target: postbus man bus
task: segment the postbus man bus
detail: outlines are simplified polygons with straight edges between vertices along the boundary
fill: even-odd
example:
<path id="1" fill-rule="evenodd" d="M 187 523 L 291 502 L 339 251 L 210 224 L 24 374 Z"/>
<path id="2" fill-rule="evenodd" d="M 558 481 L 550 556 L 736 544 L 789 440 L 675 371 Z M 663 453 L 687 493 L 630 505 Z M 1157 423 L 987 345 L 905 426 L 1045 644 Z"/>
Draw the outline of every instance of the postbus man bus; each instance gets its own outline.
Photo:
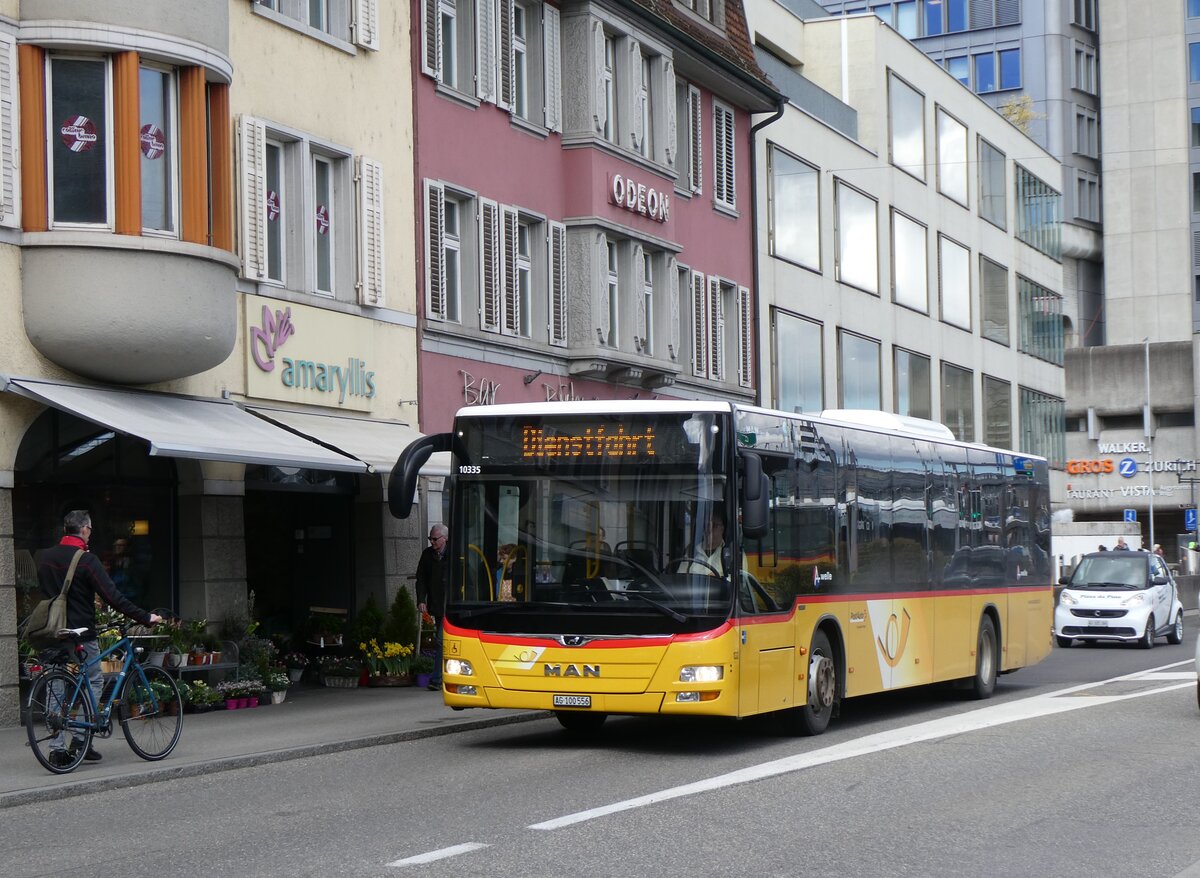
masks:
<path id="1" fill-rule="evenodd" d="M 420 467 L 434 451 L 451 451 L 449 546 L 452 561 L 444 630 L 444 700 L 455 708 L 551 709 L 567 730 L 596 730 L 610 713 L 742 717 L 771 713 L 794 733 L 820 734 L 847 697 L 951 680 L 979 699 L 992 695 L 998 675 L 1038 661 L 1049 653 L 1053 597 L 1050 565 L 1048 468 L 1045 459 L 958 441 L 943 426 L 881 413 L 790 414 L 727 403 L 660 400 L 482 406 L 461 409 L 450 433 L 419 438 L 402 453 L 388 481 L 392 514 L 408 516 Z M 495 574 L 501 546 L 507 556 L 501 578 Z"/>

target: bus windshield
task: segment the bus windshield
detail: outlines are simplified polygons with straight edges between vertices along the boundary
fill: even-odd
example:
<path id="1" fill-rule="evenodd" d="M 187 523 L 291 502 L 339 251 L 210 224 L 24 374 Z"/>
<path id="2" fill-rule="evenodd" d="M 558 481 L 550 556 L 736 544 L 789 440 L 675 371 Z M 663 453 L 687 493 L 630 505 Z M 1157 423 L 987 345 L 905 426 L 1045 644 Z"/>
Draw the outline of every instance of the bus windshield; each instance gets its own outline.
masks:
<path id="1" fill-rule="evenodd" d="M 706 631 L 728 619 L 733 603 L 731 553 L 716 541 L 732 511 L 727 468 L 728 416 L 710 412 L 637 415 L 460 417 L 456 424 L 454 497 L 452 501 L 449 621 L 463 627 L 509 633 L 631 636 Z"/>

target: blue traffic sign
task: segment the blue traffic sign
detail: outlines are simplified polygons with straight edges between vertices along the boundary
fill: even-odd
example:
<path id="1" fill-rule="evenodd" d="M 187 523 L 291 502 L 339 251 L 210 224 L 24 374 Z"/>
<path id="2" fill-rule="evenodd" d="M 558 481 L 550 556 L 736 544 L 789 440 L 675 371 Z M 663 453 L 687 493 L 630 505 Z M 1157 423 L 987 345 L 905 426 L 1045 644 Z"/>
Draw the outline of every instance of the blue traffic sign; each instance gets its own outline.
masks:
<path id="1" fill-rule="evenodd" d="M 1189 532 L 1195 532 L 1197 529 L 1197 508 L 1190 508 L 1185 510 L 1185 530 Z"/>
<path id="2" fill-rule="evenodd" d="M 1137 509 L 1123 509 L 1123 522 L 1137 522 Z"/>

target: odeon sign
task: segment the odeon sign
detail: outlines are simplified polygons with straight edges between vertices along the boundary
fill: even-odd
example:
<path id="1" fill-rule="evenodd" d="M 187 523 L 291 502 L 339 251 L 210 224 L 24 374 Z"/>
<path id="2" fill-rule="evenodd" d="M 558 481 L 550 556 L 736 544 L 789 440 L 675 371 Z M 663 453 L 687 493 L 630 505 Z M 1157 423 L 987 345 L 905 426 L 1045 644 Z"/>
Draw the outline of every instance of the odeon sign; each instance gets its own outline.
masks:
<path id="1" fill-rule="evenodd" d="M 628 179 L 622 175 L 614 174 L 611 181 L 610 194 L 613 203 L 630 211 L 664 223 L 669 219 L 669 195 Z"/>

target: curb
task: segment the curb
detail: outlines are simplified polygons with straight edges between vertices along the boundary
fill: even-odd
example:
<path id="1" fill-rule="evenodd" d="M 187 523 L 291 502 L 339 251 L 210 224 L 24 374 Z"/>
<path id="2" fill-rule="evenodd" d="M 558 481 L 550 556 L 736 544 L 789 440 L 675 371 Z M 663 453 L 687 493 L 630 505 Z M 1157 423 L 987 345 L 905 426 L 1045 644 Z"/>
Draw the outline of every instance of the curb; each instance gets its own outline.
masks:
<path id="1" fill-rule="evenodd" d="M 218 758 L 213 760 L 107 776 L 44 787 L 0 793 L 0 810 L 28 804 L 59 800 L 100 790 L 124 789 L 160 782 L 287 761 L 338 752 L 444 736 L 458 733 L 527 722 L 552 717 L 551 711 L 539 711 L 517 715 L 465 721 L 442 727 L 410 730 L 332 742 L 327 742 Z"/>

